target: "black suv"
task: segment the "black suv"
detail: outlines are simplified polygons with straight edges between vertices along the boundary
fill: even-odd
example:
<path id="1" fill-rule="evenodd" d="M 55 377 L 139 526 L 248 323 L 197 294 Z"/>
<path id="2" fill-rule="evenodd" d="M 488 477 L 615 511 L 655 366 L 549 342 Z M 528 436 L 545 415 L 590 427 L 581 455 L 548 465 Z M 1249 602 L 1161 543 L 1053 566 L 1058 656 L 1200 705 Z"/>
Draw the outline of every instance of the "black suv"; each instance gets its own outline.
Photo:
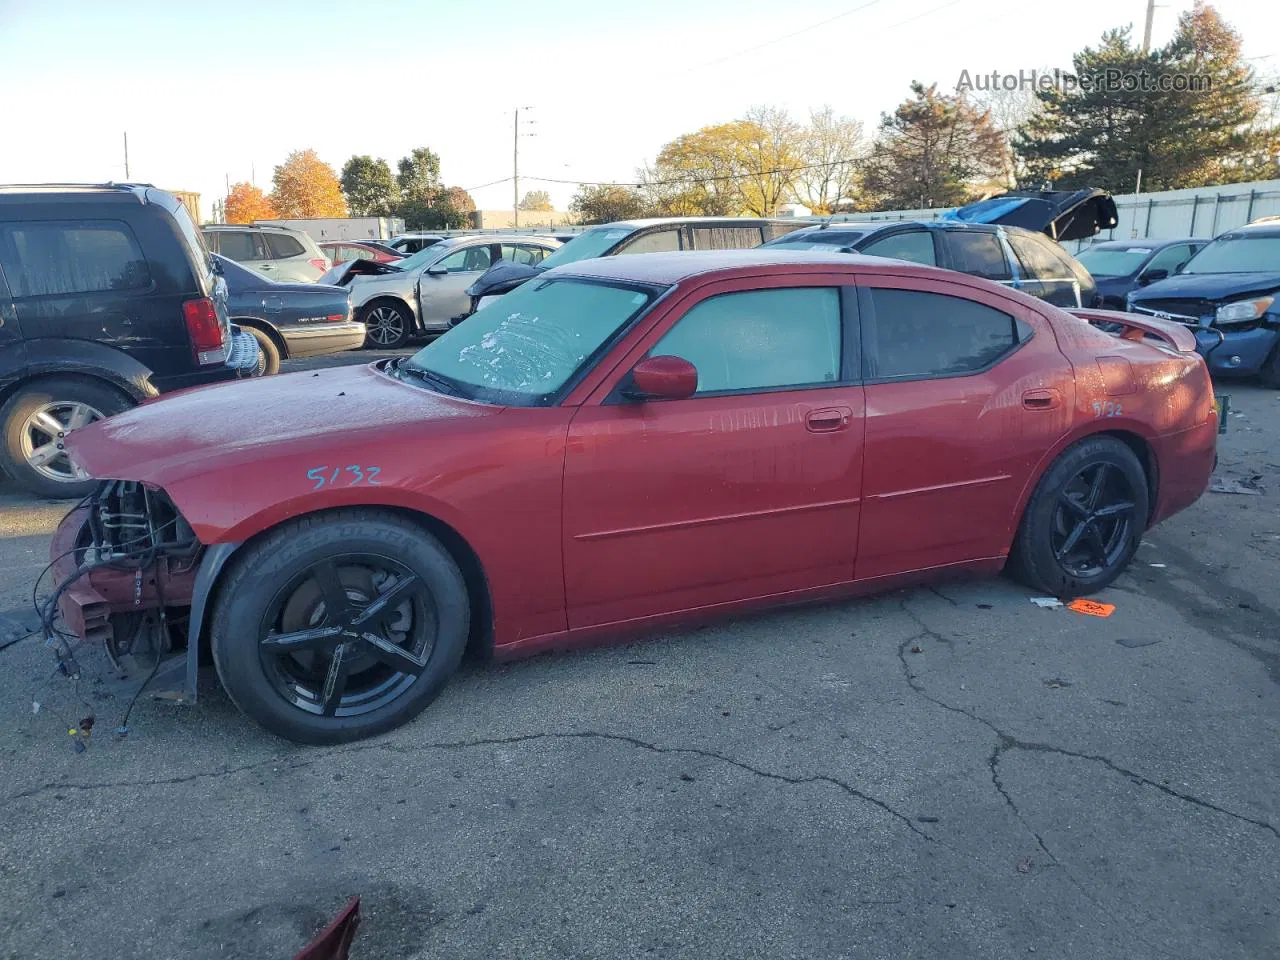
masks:
<path id="1" fill-rule="evenodd" d="M 900 259 L 951 269 L 998 282 L 1062 307 L 1090 307 L 1102 305 L 1096 285 L 1089 271 L 1056 242 L 1087 238 L 1117 225 L 1115 201 L 1102 190 L 1086 189 L 1077 191 L 1032 191 L 1012 192 L 962 207 L 934 220 L 874 222 L 828 221 L 769 241 L 765 246 L 787 249 L 823 249 Z"/>
<path id="2" fill-rule="evenodd" d="M 63 449 L 64 434 L 167 391 L 237 376 L 257 363 L 257 342 L 228 323 L 225 287 L 187 210 L 173 195 L 145 184 L 0 186 L 0 467 L 28 491 L 55 497 L 82 497 L 94 484 L 76 473 Z"/>

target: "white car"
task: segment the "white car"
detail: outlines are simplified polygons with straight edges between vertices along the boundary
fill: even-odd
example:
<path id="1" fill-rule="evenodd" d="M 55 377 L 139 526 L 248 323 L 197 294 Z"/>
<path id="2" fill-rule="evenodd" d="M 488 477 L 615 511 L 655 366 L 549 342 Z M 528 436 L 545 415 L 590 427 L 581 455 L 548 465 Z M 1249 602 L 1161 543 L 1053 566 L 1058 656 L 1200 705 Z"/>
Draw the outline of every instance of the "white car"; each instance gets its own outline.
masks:
<path id="1" fill-rule="evenodd" d="M 209 225 L 202 228 L 203 237 L 210 251 L 264 274 L 270 279 L 281 282 L 314 282 L 333 266 L 331 261 L 308 234 L 284 227 L 263 225 Z"/>
<path id="2" fill-rule="evenodd" d="M 384 263 L 353 259 L 334 268 L 320 282 L 350 287 L 350 299 L 355 318 L 366 325 L 366 346 L 375 349 L 396 349 L 414 335 L 442 332 L 450 328 L 451 319 L 467 312 L 470 300 L 466 291 L 493 263 L 504 260 L 536 265 L 562 245 L 557 240 L 529 235 L 472 235 L 445 239 L 405 259 Z"/>

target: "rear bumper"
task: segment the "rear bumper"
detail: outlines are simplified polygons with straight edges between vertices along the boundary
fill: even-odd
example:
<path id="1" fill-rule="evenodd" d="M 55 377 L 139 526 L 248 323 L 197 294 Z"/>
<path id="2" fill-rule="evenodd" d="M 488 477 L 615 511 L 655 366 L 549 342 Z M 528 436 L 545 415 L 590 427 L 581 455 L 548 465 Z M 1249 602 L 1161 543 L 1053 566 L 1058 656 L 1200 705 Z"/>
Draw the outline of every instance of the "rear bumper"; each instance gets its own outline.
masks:
<path id="1" fill-rule="evenodd" d="M 225 362 L 177 375 L 162 377 L 152 376 L 152 382 L 158 391 L 162 393 L 236 379 L 245 375 L 257 366 L 259 353 L 258 341 L 249 333 L 237 327 L 233 327 L 232 339 L 228 347 L 228 356 Z"/>
<path id="2" fill-rule="evenodd" d="M 1155 439 L 1152 444 L 1159 468 L 1157 500 L 1152 513 L 1153 525 L 1194 504 L 1207 490 L 1217 457 L 1218 422 L 1215 414 L 1204 422 L 1186 430 Z"/>
<path id="3" fill-rule="evenodd" d="M 363 346 L 366 334 L 365 324 L 355 321 L 317 324 L 311 326 L 278 330 L 284 341 L 290 358 L 303 358 L 358 349 Z"/>

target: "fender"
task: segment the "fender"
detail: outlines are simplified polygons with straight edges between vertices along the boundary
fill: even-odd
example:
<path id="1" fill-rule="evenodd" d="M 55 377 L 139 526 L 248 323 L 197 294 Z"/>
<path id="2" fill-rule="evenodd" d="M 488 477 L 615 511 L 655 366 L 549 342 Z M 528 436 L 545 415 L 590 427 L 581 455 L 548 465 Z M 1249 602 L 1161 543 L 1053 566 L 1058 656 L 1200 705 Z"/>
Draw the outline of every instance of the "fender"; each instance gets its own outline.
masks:
<path id="1" fill-rule="evenodd" d="M 204 629 L 205 613 L 212 590 L 226 564 L 244 542 L 228 542 L 214 545 L 206 548 L 195 580 L 190 611 L 185 670 L 185 694 L 191 704 L 196 702 L 198 681 L 200 641 Z"/>
<path id="2" fill-rule="evenodd" d="M 153 372 L 133 357 L 103 344 L 91 341 L 70 339 L 37 339 L 26 340 L 26 363 L 23 379 L 41 375 L 66 374 L 88 376 L 103 380 L 121 390 L 137 403 L 159 396 L 159 392 L 151 382 Z"/>

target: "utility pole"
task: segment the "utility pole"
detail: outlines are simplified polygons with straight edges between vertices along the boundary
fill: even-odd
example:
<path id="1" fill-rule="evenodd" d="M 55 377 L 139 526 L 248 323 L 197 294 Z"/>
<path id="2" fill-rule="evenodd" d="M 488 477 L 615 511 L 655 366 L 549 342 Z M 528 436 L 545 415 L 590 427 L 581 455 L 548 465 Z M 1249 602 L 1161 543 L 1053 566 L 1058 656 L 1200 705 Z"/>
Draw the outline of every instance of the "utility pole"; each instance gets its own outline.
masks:
<path id="1" fill-rule="evenodd" d="M 1152 28 L 1155 8 L 1155 0 L 1147 0 L 1147 4 L 1144 33 L 1143 37 L 1142 50 L 1144 54 L 1148 53 L 1150 49 Z"/>
<path id="2" fill-rule="evenodd" d="M 125 178 L 126 182 L 130 180 L 130 174 L 128 150 L 127 130 L 123 134 L 124 164 Z"/>
<path id="3" fill-rule="evenodd" d="M 530 111 L 532 107 L 527 106 L 523 108 L 516 108 L 514 115 L 513 140 L 513 227 L 519 228 L 519 204 L 520 200 L 519 191 L 518 156 L 519 140 L 521 136 L 533 136 L 532 132 L 523 135 L 520 131 L 520 110 Z M 525 121 L 531 123 L 537 121 Z"/>
<path id="4" fill-rule="evenodd" d="M 513 227 L 519 228 L 519 188 L 518 165 L 519 125 L 519 108 L 516 108 L 514 115 L 513 146 Z"/>

